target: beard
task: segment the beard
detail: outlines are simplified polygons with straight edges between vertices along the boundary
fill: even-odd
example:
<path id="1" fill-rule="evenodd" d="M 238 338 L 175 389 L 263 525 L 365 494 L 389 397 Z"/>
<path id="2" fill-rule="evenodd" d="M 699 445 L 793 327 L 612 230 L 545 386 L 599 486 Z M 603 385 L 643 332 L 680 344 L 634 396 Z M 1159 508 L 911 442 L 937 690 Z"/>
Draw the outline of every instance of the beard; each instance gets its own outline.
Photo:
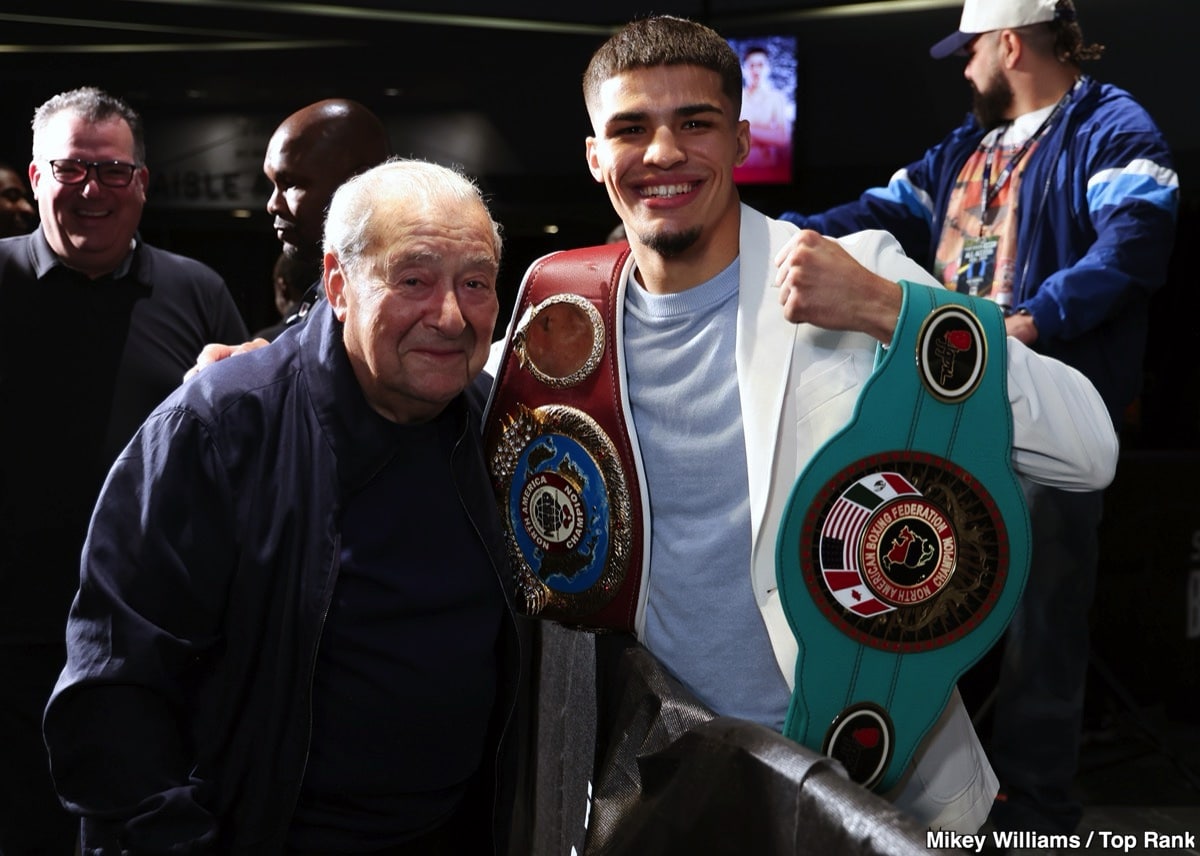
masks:
<path id="1" fill-rule="evenodd" d="M 677 257 L 681 255 L 697 243 L 701 234 L 701 227 L 697 226 L 682 232 L 670 233 L 658 233 L 647 235 L 639 234 L 639 238 L 645 246 L 665 259 Z"/>
<path id="2" fill-rule="evenodd" d="M 1009 121 L 1008 114 L 1012 106 L 1014 95 L 1012 88 L 1004 77 L 998 73 L 989 80 L 986 90 L 973 89 L 973 112 L 983 130 L 989 131 Z"/>

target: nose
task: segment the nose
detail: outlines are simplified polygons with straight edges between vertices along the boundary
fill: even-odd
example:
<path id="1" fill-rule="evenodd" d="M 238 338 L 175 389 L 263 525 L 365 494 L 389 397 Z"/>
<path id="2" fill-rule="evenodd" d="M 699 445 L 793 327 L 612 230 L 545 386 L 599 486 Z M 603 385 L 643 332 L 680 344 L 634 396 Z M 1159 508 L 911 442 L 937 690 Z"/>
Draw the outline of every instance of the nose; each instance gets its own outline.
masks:
<path id="1" fill-rule="evenodd" d="M 977 66 L 976 54 L 972 54 L 967 60 L 963 68 L 963 77 L 974 86 L 974 82 L 975 70 Z"/>
<path id="2" fill-rule="evenodd" d="M 16 205 L 17 210 L 30 215 L 34 214 L 34 208 L 28 199 L 21 197 Z"/>
<path id="3" fill-rule="evenodd" d="M 435 305 L 431 314 L 433 326 L 446 337 L 456 337 L 462 333 L 466 327 L 466 321 L 454 287 L 450 285 L 439 290 Z"/>
<path id="4" fill-rule="evenodd" d="M 81 186 L 80 191 L 83 196 L 92 196 L 103 191 L 103 188 L 95 169 L 91 169 L 86 176 L 84 181 Z"/>
<path id="5" fill-rule="evenodd" d="M 277 186 L 273 185 L 271 193 L 267 201 L 266 210 L 269 214 L 276 215 L 280 214 L 285 210 L 282 203 L 282 194 Z"/>
<path id="6" fill-rule="evenodd" d="M 681 162 L 685 160 L 685 156 L 677 141 L 675 133 L 670 127 L 662 126 L 655 131 L 646 152 L 645 161 L 658 167 L 665 168 Z"/>

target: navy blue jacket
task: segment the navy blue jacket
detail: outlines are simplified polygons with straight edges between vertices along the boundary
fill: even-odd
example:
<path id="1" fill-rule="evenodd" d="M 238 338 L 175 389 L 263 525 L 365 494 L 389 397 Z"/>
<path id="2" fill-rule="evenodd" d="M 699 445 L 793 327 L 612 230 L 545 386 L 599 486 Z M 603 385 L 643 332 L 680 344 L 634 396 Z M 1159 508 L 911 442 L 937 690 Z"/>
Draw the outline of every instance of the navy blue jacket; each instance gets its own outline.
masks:
<path id="1" fill-rule="evenodd" d="M 98 503 L 84 552 L 80 589 L 67 624 L 69 660 L 45 714 L 45 732 L 57 788 L 70 809 L 83 816 L 85 853 L 280 853 L 299 791 L 308 750 L 311 685 L 320 635 L 338 572 L 339 518 L 345 499 L 368 482 L 394 452 L 382 419 L 369 410 L 345 353 L 340 325 L 323 302 L 308 323 L 287 332 L 268 348 L 212 366 L 160 404 L 117 460 Z M 450 404 L 460 414 L 462 434 L 451 460 L 459 496 L 489 554 L 511 615 L 511 579 L 482 451 L 478 399 L 472 391 Z M 515 619 L 508 619 L 502 634 L 497 702 L 490 747 L 506 747 L 487 757 L 497 787 L 496 834 L 502 845 L 510 814 L 509 742 L 499 737 L 512 723 L 520 661 Z M 456 530 L 446 537 L 472 537 Z"/>
<path id="2" fill-rule="evenodd" d="M 1033 348 L 1080 369 L 1096 385 L 1117 425 L 1124 409 L 1140 390 L 1142 361 L 1147 333 L 1149 296 L 1164 283 L 1176 229 L 1178 182 L 1166 142 L 1147 112 L 1124 90 L 1084 77 L 1062 116 L 1027 159 L 1019 189 L 1016 275 L 1013 308 L 1029 310 L 1040 334 Z M 893 232 L 908 254 L 932 270 L 949 198 L 961 168 L 985 135 L 972 115 L 965 122 L 915 162 L 895 173 L 887 187 L 870 189 L 857 200 L 809 217 L 790 211 L 780 218 L 834 237 L 873 227 Z"/>

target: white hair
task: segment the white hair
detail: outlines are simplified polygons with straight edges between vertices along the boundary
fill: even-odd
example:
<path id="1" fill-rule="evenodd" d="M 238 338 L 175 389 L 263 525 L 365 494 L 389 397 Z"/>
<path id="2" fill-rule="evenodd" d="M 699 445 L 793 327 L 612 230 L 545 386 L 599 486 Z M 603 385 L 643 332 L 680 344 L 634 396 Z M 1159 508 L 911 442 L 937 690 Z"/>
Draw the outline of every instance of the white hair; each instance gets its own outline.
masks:
<path id="1" fill-rule="evenodd" d="M 477 203 L 484 209 L 491 224 L 494 250 L 498 260 L 502 249 L 501 233 L 477 184 L 460 170 L 416 159 L 392 158 L 383 163 L 353 177 L 339 187 L 331 200 L 324 230 L 324 252 L 335 255 L 343 266 L 358 270 L 361 263 L 371 263 L 368 254 L 373 233 L 371 218 L 382 202 L 402 196 L 424 199 L 446 199 L 459 204 Z"/>

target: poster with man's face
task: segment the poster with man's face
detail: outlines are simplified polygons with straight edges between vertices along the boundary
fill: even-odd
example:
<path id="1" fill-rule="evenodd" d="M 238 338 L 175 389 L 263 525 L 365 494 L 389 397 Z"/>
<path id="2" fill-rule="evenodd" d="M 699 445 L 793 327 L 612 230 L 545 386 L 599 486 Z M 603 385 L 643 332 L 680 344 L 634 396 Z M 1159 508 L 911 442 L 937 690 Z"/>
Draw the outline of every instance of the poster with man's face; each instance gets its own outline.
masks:
<path id="1" fill-rule="evenodd" d="M 793 129 L 796 112 L 796 37 L 775 35 L 771 36 L 728 39 L 741 61 L 743 85 L 741 118 L 750 122 L 751 150 L 745 163 L 734 171 L 735 182 L 747 184 L 784 184 L 792 182 L 793 160 Z"/>

